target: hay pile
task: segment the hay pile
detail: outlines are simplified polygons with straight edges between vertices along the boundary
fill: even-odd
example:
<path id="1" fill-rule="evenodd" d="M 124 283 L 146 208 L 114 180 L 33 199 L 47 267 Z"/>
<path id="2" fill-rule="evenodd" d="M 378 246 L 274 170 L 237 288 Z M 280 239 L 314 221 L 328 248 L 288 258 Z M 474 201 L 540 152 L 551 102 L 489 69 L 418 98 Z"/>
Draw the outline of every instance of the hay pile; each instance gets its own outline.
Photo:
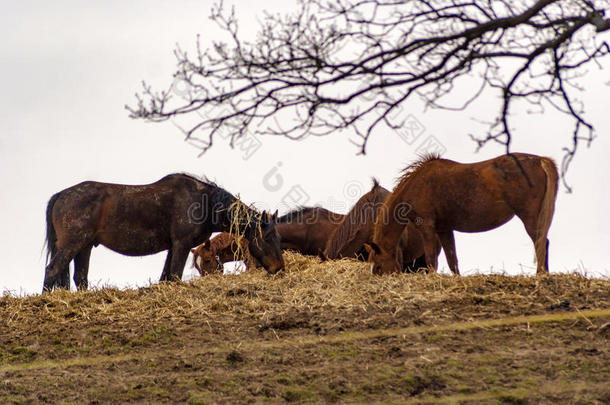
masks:
<path id="1" fill-rule="evenodd" d="M 309 319 L 324 317 L 326 323 L 321 329 L 339 327 L 348 323 L 350 327 L 390 326 L 377 322 L 441 323 L 445 321 L 497 317 L 505 315 L 527 315 L 557 311 L 610 308 L 609 280 L 589 279 L 576 275 L 555 275 L 543 278 L 499 275 L 458 277 L 441 275 L 403 274 L 379 277 L 370 274 L 368 264 L 347 259 L 326 262 L 289 252 L 285 254 L 286 270 L 278 275 L 269 276 L 262 268 L 238 275 L 210 275 L 187 282 L 165 282 L 134 290 L 107 288 L 82 292 L 56 291 L 50 294 L 19 298 L 8 295 L 0 298 L 0 317 L 3 330 L 45 323 L 59 324 L 77 321 L 116 325 L 153 324 L 163 321 L 231 322 L 241 320 L 258 325 L 276 325 L 285 322 L 305 322 Z"/>
<path id="2" fill-rule="evenodd" d="M 372 276 L 366 263 L 349 260 L 323 262 L 296 254 L 286 253 L 286 271 L 270 277 L 262 268 L 239 275 L 212 274 L 189 282 L 165 282 L 134 290 L 106 288 L 83 292 L 62 291 L 19 298 L 8 295 L 0 298 L 0 368 L 3 374 L 0 395 L 0 403 L 247 403 L 407 403 L 507 402 L 572 403 L 577 399 L 607 404 L 607 341 L 610 331 L 610 281 L 567 275 L 543 277 L 412 275 Z"/>

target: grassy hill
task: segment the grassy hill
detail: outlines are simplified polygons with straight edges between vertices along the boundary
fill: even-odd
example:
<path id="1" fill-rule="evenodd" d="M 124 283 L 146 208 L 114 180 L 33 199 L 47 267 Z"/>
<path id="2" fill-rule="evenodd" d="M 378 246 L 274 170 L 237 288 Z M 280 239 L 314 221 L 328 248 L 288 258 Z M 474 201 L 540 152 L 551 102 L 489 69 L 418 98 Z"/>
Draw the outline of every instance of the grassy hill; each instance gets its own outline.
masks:
<path id="1" fill-rule="evenodd" d="M 262 269 L 236 276 L 213 275 L 186 283 L 163 283 L 136 290 L 103 289 L 79 293 L 60 291 L 42 296 L 0 298 L 0 403 L 188 403 L 192 404 L 237 403 L 533 403 L 610 403 L 610 281 L 567 275 L 544 277 L 403 275 L 372 277 L 366 264 L 348 260 L 326 262 L 288 253 L 285 273 L 269 277 Z"/>

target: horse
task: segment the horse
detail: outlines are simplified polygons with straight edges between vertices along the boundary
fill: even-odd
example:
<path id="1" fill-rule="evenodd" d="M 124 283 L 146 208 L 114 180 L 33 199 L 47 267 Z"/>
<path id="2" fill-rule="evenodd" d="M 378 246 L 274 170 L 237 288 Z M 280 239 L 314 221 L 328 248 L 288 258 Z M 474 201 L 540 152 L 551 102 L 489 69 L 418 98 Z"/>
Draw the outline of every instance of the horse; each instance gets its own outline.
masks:
<path id="1" fill-rule="evenodd" d="M 323 250 L 328 240 L 329 235 L 333 232 L 344 216 L 330 211 L 321 207 L 300 207 L 278 218 L 276 224 L 276 228 L 281 238 L 280 246 L 281 250 L 290 250 L 298 252 L 304 255 L 319 255 Z M 201 275 L 211 273 L 218 270 L 222 271 L 222 264 L 236 259 L 237 243 L 232 235 L 226 233 L 222 233 L 190 251 L 193 253 L 193 266 L 197 268 Z M 251 257 L 246 257 L 245 263 L 247 268 L 260 266 L 257 260 Z M 247 253 L 247 240 L 241 239 L 241 250 Z"/>
<path id="2" fill-rule="evenodd" d="M 329 237 L 337 227 L 344 217 L 342 214 L 338 214 L 321 207 L 302 207 L 291 211 L 284 215 L 278 218 L 276 227 L 281 237 L 281 250 L 292 250 L 300 253 L 304 255 L 320 255 L 324 250 Z"/>
<path id="3" fill-rule="evenodd" d="M 74 260 L 74 280 L 78 289 L 88 289 L 87 277 L 91 248 L 101 244 L 116 252 L 131 256 L 143 256 L 169 250 L 160 280 L 169 280 L 181 278 L 190 248 L 208 240 L 212 233 L 233 230 L 243 235 L 249 242 L 249 249 L 271 275 L 285 268 L 280 249 L 280 238 L 276 228 L 277 212 L 272 216 L 264 212 L 260 213 L 248 207 L 230 193 L 213 183 L 200 180 L 190 175 L 177 173 L 168 175 L 153 184 L 141 185 L 124 185 L 87 181 L 58 192 L 49 199 L 46 212 L 47 265 L 45 271 L 43 293 L 57 286 L 69 289 L 69 262 Z"/>
<path id="4" fill-rule="evenodd" d="M 557 168 L 550 158 L 521 153 L 512 153 L 484 161 L 466 164 L 444 159 L 437 155 L 428 155 L 406 168 L 392 193 L 385 201 L 374 227 L 373 243 L 366 246 L 373 274 L 384 274 L 399 271 L 401 264 L 397 249 L 407 219 L 418 224 L 418 228 L 423 238 L 426 263 L 432 270 L 437 268 L 437 256 L 434 251 L 434 242 L 439 239 L 451 270 L 455 275 L 459 275 L 458 265 L 453 232 L 481 232 L 493 229 L 507 222 L 515 215 L 521 219 L 529 236 L 533 241 L 536 254 L 538 276 L 548 274 L 548 232 L 554 212 L 558 180 Z"/>
<path id="5" fill-rule="evenodd" d="M 356 257 L 362 260 L 366 257 L 365 245 L 372 241 L 375 220 L 383 203 L 390 194 L 389 190 L 380 186 L 377 180 L 373 178 L 373 184 L 371 190 L 362 196 L 356 203 L 342 221 L 331 236 L 326 245 L 323 256 L 328 259 L 337 259 L 343 257 Z M 407 263 L 406 270 L 411 271 L 426 267 L 424 256 L 423 242 L 416 227 L 412 224 L 408 224 L 408 229 L 411 233 L 411 237 L 408 241 L 405 234 L 400 241 L 400 247 L 401 263 Z M 437 244 L 436 251 L 440 253 L 440 244 Z"/>
<path id="6" fill-rule="evenodd" d="M 192 265 L 199 271 L 200 275 L 210 274 L 217 271 L 222 272 L 224 263 L 237 260 L 238 258 L 236 253 L 240 250 L 245 253 L 245 258 L 244 262 L 247 270 L 253 267 L 260 267 L 260 263 L 249 254 L 248 246 L 248 242 L 245 238 L 240 238 L 241 246 L 238 247 L 235 236 L 227 232 L 223 232 L 195 248 L 191 249 L 193 256 L 193 260 Z"/>

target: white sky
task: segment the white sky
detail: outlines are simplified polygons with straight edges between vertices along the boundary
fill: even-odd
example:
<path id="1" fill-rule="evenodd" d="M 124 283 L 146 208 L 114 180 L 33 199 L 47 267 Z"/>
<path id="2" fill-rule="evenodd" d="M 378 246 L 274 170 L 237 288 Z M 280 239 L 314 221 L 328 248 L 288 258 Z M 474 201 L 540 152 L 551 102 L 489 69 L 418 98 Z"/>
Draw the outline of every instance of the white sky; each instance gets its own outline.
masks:
<path id="1" fill-rule="evenodd" d="M 37 293 L 41 289 L 44 272 L 43 247 L 46 203 L 52 194 L 84 180 L 137 184 L 150 183 L 169 173 L 181 171 L 208 176 L 233 193 L 263 208 L 280 208 L 286 194 L 303 191 L 308 195 L 307 205 L 318 204 L 343 213 L 370 187 L 370 176 L 375 176 L 390 190 L 400 170 L 415 158 L 419 142 L 432 134 L 446 147 L 445 158 L 467 162 L 482 160 L 502 153 L 501 147 L 490 145 L 477 154 L 468 133 L 481 134 L 482 128 L 472 118 L 490 121 L 498 108 L 493 99 L 480 101 L 471 112 L 424 111 L 416 104 L 405 106 L 404 113 L 413 115 L 425 128 L 425 134 L 411 146 L 393 132 L 378 132 L 372 139 L 366 156 L 356 156 L 357 151 L 345 135 L 323 138 L 309 138 L 302 142 L 264 138 L 261 147 L 248 159 L 242 159 L 244 152 L 218 142 L 211 151 L 198 159 L 198 150 L 183 141 L 182 133 L 171 123 L 153 124 L 129 119 L 124 104 L 133 104 L 142 79 L 161 90 L 170 84 L 175 62 L 172 52 L 177 42 L 186 50 L 193 48 L 197 32 L 205 43 L 218 38 L 219 30 L 207 19 L 212 1 L 175 1 L 104 2 L 94 6 L 76 1 L 6 3 L 0 17 L 0 76 L 2 92 L 0 99 L 0 292 Z M 606 249 L 610 248 L 610 228 L 608 180 L 610 165 L 608 71 L 591 66 L 580 95 L 587 104 L 586 117 L 596 125 L 598 138 L 590 149 L 581 148 L 568 177 L 576 192 L 568 194 L 561 187 L 550 233 L 550 272 L 580 271 L 592 275 L 610 276 Z M 455 234 L 461 273 L 504 272 L 511 274 L 534 274 L 533 247 L 520 221 L 514 220 L 493 231 L 476 234 Z M 99 246 L 93 251 L 89 275 L 90 285 L 139 286 L 160 278 L 165 252 L 142 258 L 125 257 Z M 515 119 L 515 150 L 549 156 L 561 161 L 561 148 L 569 142 L 572 124 L 556 114 L 528 115 L 522 112 Z M 249 2 L 235 2 L 243 31 L 251 39 L 263 8 L 277 12 L 289 11 L 294 2 L 271 0 L 258 7 Z M 441 267 L 446 270 L 446 262 L 441 254 Z"/>

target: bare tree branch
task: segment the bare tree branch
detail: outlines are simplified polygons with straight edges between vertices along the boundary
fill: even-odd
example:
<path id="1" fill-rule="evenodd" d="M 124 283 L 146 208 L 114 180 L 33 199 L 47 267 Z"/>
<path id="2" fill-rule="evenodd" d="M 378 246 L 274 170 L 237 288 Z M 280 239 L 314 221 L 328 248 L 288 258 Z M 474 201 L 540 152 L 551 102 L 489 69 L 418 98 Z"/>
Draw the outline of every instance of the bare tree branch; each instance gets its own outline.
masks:
<path id="1" fill-rule="evenodd" d="M 464 109 L 487 89 L 501 94 L 500 108 L 486 135 L 476 139 L 480 147 L 492 141 L 504 144 L 508 153 L 511 143 L 511 107 L 520 99 L 538 107 L 551 106 L 574 119 L 572 146 L 566 147 L 561 174 L 566 173 L 581 141 L 590 143 L 594 136 L 593 127 L 584 117 L 583 107 L 574 96 L 584 67 L 610 53 L 610 46 L 601 38 L 610 28 L 610 20 L 604 17 L 610 4 L 601 0 L 429 0 L 413 1 L 391 0 L 300 0 L 298 12 L 290 15 L 266 14 L 255 41 L 245 41 L 239 34 L 235 10 L 226 10 L 221 2 L 213 8 L 211 18 L 229 35 L 229 42 L 215 42 L 211 48 L 203 50 L 198 41 L 195 56 L 179 48 L 175 50 L 178 66 L 173 85 L 166 91 L 154 92 L 145 82 L 134 107 L 126 106 L 132 117 L 161 122 L 175 116 L 197 114 L 197 122 L 186 130 L 187 138 L 196 138 L 203 151 L 209 149 L 218 133 L 229 134 L 232 143 L 249 132 L 299 139 L 307 135 L 326 135 L 350 129 L 357 135 L 360 152 L 365 153 L 368 141 L 381 124 L 397 129 L 405 123 L 393 118 L 393 112 L 414 96 L 423 99 L 429 108 Z M 447 99 L 457 84 L 464 81 L 477 82 L 459 106 L 450 106 Z M 176 92 L 176 83 L 180 83 L 187 91 Z"/>

